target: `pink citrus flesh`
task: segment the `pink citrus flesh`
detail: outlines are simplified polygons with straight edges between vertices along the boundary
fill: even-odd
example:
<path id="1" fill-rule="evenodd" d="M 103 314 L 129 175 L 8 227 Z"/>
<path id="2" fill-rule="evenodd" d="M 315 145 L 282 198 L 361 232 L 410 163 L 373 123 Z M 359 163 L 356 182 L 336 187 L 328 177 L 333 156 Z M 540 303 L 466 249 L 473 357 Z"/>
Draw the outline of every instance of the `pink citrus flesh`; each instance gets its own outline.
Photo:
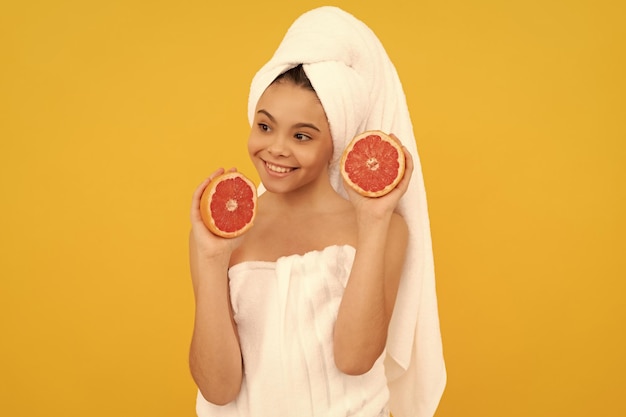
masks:
<path id="1" fill-rule="evenodd" d="M 350 143 L 344 151 L 341 162 L 341 173 L 346 183 L 360 194 L 369 197 L 379 197 L 387 194 L 393 190 L 402 179 L 405 171 L 405 157 L 400 144 L 382 131 L 367 131 L 356 136 Z"/>
<path id="2" fill-rule="evenodd" d="M 203 222 L 213 234 L 226 238 L 232 238 L 242 235 L 252 226 L 256 213 L 256 189 L 253 183 L 240 172 L 227 172 L 213 179 L 202 194 L 201 199 L 201 214 Z"/>

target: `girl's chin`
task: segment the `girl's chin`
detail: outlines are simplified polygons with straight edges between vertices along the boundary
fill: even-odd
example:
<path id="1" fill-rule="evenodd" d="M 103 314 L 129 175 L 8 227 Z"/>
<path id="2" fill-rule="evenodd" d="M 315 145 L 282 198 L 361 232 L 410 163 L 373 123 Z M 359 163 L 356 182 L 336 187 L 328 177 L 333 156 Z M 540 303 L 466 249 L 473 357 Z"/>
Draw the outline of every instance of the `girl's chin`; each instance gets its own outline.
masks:
<path id="1" fill-rule="evenodd" d="M 262 185 L 265 191 L 274 194 L 285 194 L 287 193 L 291 190 L 284 187 L 278 187 L 270 182 L 262 182 Z"/>

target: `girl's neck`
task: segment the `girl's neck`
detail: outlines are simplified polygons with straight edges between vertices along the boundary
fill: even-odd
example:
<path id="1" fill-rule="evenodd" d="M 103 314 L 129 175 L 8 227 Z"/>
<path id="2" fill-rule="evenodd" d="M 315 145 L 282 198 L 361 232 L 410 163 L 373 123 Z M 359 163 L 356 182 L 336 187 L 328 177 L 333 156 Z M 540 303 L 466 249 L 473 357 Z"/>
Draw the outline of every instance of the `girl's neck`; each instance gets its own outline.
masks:
<path id="1" fill-rule="evenodd" d="M 329 182 L 325 184 L 317 184 L 312 187 L 305 187 L 286 193 L 273 193 L 268 191 L 268 201 L 271 204 L 273 212 L 278 213 L 284 210 L 287 213 L 297 213 L 326 212 L 332 210 L 335 204 L 346 201 L 332 187 Z"/>

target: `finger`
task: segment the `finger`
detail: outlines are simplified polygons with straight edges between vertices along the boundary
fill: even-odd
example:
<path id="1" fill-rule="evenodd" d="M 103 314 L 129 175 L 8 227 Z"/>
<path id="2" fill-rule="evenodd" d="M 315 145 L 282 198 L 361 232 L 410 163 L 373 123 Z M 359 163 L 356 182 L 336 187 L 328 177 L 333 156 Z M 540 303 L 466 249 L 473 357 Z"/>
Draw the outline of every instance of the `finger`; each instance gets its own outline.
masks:
<path id="1" fill-rule="evenodd" d="M 414 169 L 414 163 L 413 158 L 411 154 L 407 148 L 403 146 L 403 150 L 405 157 L 405 175 L 406 177 L 408 171 L 408 176 L 410 177 Z"/>
<path id="2" fill-rule="evenodd" d="M 408 189 L 408 186 L 411 179 L 413 170 L 414 170 L 414 166 L 412 156 L 406 147 L 403 146 L 402 148 L 405 156 L 405 168 L 404 172 L 403 177 L 395 189 L 403 193 Z"/>
<path id="3" fill-rule="evenodd" d="M 396 134 L 390 133 L 391 134 L 387 135 L 399 144 L 402 145 L 402 144 L 401 140 L 395 135 Z"/>

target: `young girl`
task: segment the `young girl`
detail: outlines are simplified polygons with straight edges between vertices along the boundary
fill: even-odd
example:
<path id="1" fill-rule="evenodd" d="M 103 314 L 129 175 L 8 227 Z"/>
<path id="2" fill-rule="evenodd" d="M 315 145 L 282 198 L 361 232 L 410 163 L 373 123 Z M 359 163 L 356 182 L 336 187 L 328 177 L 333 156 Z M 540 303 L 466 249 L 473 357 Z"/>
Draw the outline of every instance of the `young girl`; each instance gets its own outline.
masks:
<path id="1" fill-rule="evenodd" d="M 212 235 L 203 224 L 199 213 L 200 196 L 210 180 L 224 169 L 215 172 L 195 190 L 191 211 L 190 262 L 196 305 L 196 317 L 190 352 L 190 368 L 198 388 L 197 409 L 198 416 L 361 416 L 365 417 L 388 416 L 390 408 L 395 417 L 432 416 L 446 381 L 438 325 L 423 182 L 413 163 L 418 163 L 410 121 L 396 72 L 373 33 L 354 17 L 332 6 L 307 12 L 294 23 L 272 59 L 257 74 L 252 82 L 249 105 L 250 133 L 247 149 L 262 181 L 255 226 L 239 239 L 227 240 Z M 398 133 L 405 143 L 406 174 L 395 190 L 382 198 L 366 198 L 342 186 L 338 169 L 339 157 L 350 138 L 368 128 Z"/>

